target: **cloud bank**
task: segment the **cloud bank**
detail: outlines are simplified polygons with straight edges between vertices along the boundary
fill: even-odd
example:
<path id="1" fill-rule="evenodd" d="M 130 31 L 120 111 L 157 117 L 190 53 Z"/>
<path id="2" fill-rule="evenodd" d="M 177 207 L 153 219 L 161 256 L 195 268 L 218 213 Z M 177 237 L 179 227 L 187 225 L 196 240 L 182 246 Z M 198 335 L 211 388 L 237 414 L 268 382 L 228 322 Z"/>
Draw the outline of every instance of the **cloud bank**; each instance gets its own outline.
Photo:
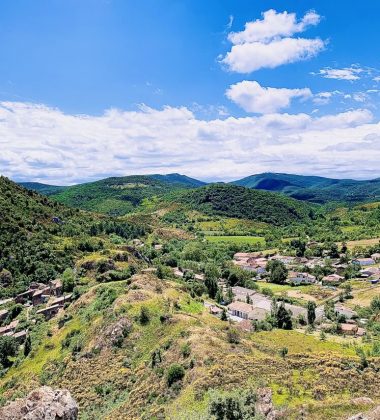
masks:
<path id="1" fill-rule="evenodd" d="M 380 133 L 380 124 L 372 122 L 373 116 L 368 110 L 357 110 L 316 118 L 303 114 L 268 114 L 256 117 L 233 118 L 207 120 L 197 119 L 189 109 L 168 107 L 159 110 L 141 106 L 137 111 L 108 110 L 99 116 L 65 114 L 58 109 L 36 104 L 11 102 L 1 102 L 0 107 L 0 166 L 2 174 L 17 180 L 31 180 L 56 184 L 69 184 L 97 179 L 113 175 L 118 176 L 133 174 L 179 172 L 206 180 L 231 180 L 254 173 L 268 171 L 316 174 L 343 177 L 371 178 L 379 175 L 378 162 L 380 158 L 380 148 L 368 147 L 368 138 L 377 143 Z M 338 150 L 334 147 L 346 142 L 350 143 L 350 150 Z M 361 160 L 366 165 L 358 165 L 358 152 Z"/>

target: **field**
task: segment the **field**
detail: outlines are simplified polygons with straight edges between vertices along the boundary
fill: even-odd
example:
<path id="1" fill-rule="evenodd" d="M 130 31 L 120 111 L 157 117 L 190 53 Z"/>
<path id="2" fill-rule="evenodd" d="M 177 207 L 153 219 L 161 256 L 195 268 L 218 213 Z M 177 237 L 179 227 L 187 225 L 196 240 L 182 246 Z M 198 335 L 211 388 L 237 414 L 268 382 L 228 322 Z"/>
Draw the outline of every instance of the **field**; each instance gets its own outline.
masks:
<path id="1" fill-rule="evenodd" d="M 347 242 L 347 246 L 350 250 L 356 247 L 366 247 L 373 246 L 378 244 L 380 240 L 380 238 L 373 238 L 371 239 L 364 239 L 360 240 L 350 241 Z"/>
<path id="2" fill-rule="evenodd" d="M 212 243 L 221 242 L 227 242 L 237 244 L 258 244 L 265 245 L 265 238 L 256 236 L 206 236 L 206 240 Z"/>

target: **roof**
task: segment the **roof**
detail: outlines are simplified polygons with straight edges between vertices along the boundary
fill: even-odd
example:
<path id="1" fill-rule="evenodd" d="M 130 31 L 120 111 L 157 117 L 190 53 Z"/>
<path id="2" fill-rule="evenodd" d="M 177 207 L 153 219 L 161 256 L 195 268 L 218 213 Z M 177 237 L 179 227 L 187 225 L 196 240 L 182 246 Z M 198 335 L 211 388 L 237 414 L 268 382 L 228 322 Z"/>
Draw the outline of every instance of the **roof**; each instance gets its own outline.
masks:
<path id="1" fill-rule="evenodd" d="M 251 289 L 246 288 L 239 286 L 234 286 L 233 288 L 232 286 L 232 291 L 234 294 L 235 295 L 242 295 L 246 296 L 247 295 L 251 296 L 255 294 L 257 292 Z"/>
<path id="2" fill-rule="evenodd" d="M 10 331 L 16 328 L 19 323 L 19 320 L 14 320 L 9 324 L 5 326 L 0 328 L 0 335 L 1 335 Z"/>
<path id="3" fill-rule="evenodd" d="M 58 304 L 54 304 L 54 305 L 41 309 L 36 312 L 38 314 L 53 311 L 51 310 L 59 309 L 59 305 Z"/>
<path id="4" fill-rule="evenodd" d="M 341 331 L 346 332 L 356 331 L 358 330 L 358 326 L 355 324 L 342 323 L 340 326 Z"/>
<path id="5" fill-rule="evenodd" d="M 246 319 L 244 320 L 243 320 L 237 324 L 237 327 L 242 330 L 249 332 L 254 330 L 252 329 L 254 329 L 251 321 L 247 319 Z"/>
<path id="6" fill-rule="evenodd" d="M 252 311 L 252 305 L 248 304 L 244 302 L 235 301 L 228 305 L 228 309 L 246 313 L 248 313 Z"/>
<path id="7" fill-rule="evenodd" d="M 21 330 L 23 331 L 20 331 L 14 334 L 13 337 L 15 338 L 19 338 L 27 335 L 27 331 L 25 330 Z"/>

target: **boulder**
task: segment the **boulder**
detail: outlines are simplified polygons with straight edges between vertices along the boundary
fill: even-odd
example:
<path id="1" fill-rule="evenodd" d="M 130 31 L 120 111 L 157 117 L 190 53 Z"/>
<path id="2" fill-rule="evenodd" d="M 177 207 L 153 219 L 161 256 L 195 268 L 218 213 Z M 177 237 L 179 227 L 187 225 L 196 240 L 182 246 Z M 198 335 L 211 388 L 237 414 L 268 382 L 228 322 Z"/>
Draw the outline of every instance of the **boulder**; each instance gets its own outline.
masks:
<path id="1" fill-rule="evenodd" d="M 255 409 L 255 411 L 258 415 L 267 420 L 274 420 L 277 418 L 275 409 L 274 408 L 272 400 L 272 390 L 269 388 L 259 388 L 257 391 L 257 399 Z"/>
<path id="2" fill-rule="evenodd" d="M 71 396 L 68 390 L 62 389 L 54 389 L 44 386 L 33 391 L 26 397 L 21 399 L 17 399 L 0 409 L 0 419 L 5 420 L 76 420 L 78 417 L 78 406 L 76 402 Z"/>

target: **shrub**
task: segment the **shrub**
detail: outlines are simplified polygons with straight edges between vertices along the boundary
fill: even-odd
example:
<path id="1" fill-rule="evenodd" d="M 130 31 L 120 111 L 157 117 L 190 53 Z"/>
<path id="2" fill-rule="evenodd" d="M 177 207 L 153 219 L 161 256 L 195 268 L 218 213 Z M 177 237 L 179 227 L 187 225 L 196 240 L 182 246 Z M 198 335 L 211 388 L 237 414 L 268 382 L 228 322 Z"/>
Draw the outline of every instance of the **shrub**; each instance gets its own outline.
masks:
<path id="1" fill-rule="evenodd" d="M 191 353 L 191 349 L 189 343 L 186 343 L 182 345 L 181 350 L 182 356 L 185 358 L 189 357 Z"/>
<path id="2" fill-rule="evenodd" d="M 139 321 L 142 324 L 140 325 L 145 325 L 149 323 L 150 319 L 149 309 L 144 306 L 143 306 L 140 308 Z"/>
<path id="3" fill-rule="evenodd" d="M 229 343 L 233 344 L 237 344 L 240 342 L 240 338 L 239 333 L 236 328 L 229 328 L 227 332 L 227 338 Z"/>
<path id="4" fill-rule="evenodd" d="M 169 387 L 173 385 L 174 383 L 182 380 L 185 374 L 185 370 L 184 369 L 181 365 L 177 364 L 172 364 L 169 368 L 167 372 L 167 383 Z"/>

